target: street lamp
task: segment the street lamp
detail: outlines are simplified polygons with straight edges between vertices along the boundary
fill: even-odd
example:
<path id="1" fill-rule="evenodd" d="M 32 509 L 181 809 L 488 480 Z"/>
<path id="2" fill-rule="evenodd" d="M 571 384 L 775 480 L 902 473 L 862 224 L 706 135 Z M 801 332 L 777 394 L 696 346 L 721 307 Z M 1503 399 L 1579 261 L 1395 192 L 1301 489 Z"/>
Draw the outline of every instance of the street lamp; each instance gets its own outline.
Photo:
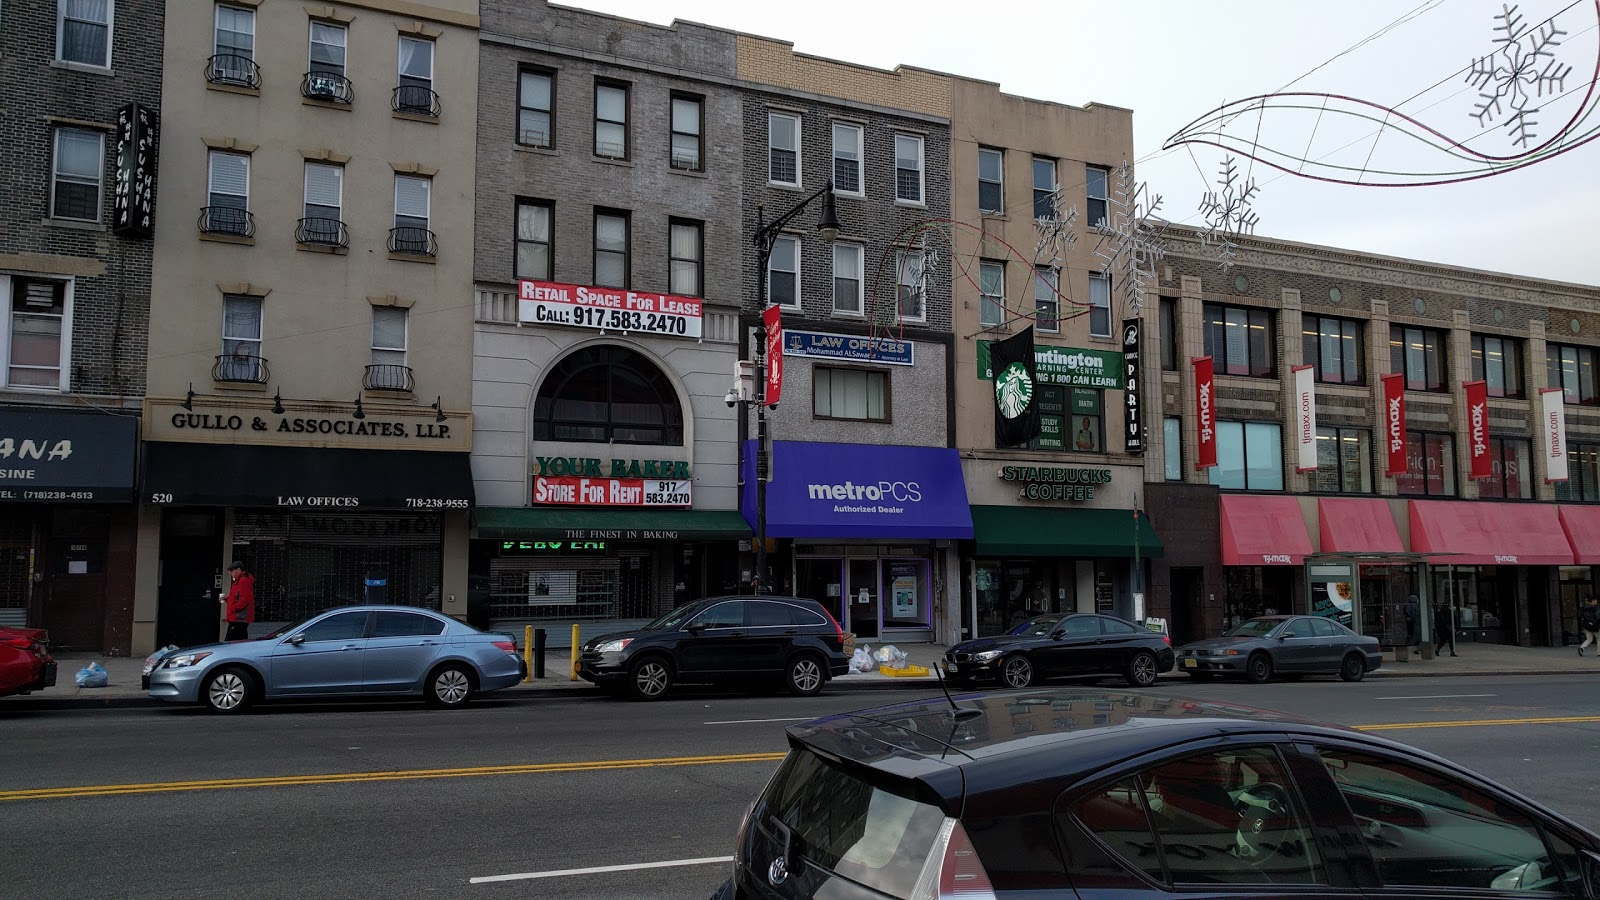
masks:
<path id="1" fill-rule="evenodd" d="M 822 198 L 821 214 L 815 229 L 823 241 L 830 244 L 837 238 L 840 228 L 833 200 L 833 183 L 830 179 L 823 188 L 802 200 L 770 223 L 764 220 L 764 207 L 758 205 L 758 220 L 754 243 L 758 250 L 758 309 L 764 312 L 768 304 L 768 266 L 772 252 L 782 230 L 791 222 L 813 201 Z M 767 436 L 766 405 L 764 393 L 758 393 L 754 398 L 757 405 L 756 512 L 755 555 L 756 593 L 767 593 L 771 589 L 766 559 L 766 487 L 770 464 Z M 757 392 L 765 392 L 767 373 L 765 321 L 754 347 L 754 383 Z M 797 297 L 801 288 L 797 282 L 795 288 Z M 743 415 L 745 400 L 739 404 Z"/>

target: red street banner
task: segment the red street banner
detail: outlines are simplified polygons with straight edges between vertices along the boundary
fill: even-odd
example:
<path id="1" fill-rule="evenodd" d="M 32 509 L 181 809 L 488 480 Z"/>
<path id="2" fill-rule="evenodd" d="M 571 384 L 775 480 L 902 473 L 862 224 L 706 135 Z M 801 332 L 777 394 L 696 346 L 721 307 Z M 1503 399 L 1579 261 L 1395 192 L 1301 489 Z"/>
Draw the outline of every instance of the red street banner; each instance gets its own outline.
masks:
<path id="1" fill-rule="evenodd" d="M 1213 359 L 1208 356 L 1192 358 L 1195 379 L 1197 410 L 1197 443 L 1196 470 L 1202 470 L 1217 466 L 1216 424 L 1214 406 Z"/>
<path id="2" fill-rule="evenodd" d="M 763 320 L 765 331 L 766 376 L 763 403 L 768 406 L 775 406 L 780 402 L 784 361 L 783 350 L 783 331 L 781 319 L 781 308 L 775 304 L 763 311 Z"/>
<path id="3" fill-rule="evenodd" d="M 1487 388 L 1484 380 L 1463 383 L 1466 399 L 1470 477 L 1474 479 L 1484 479 L 1492 476 L 1492 469 L 1489 442 L 1489 425 L 1487 411 Z"/>
<path id="4" fill-rule="evenodd" d="M 1382 421 L 1380 431 L 1385 437 L 1386 456 L 1387 460 L 1385 474 L 1390 477 L 1407 475 L 1408 465 L 1405 447 L 1405 376 L 1401 373 L 1382 375 L 1383 393 Z"/>

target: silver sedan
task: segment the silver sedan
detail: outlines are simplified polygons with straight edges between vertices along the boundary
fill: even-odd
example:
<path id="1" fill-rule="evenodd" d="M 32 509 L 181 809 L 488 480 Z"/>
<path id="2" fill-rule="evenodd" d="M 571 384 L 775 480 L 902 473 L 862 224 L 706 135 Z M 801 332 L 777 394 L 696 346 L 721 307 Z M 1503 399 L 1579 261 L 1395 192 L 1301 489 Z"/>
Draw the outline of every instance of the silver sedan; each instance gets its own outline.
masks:
<path id="1" fill-rule="evenodd" d="M 1318 616 L 1261 616 L 1245 621 L 1220 637 L 1188 643 L 1177 650 L 1177 669 L 1200 681 L 1219 675 L 1242 675 L 1253 683 L 1263 683 L 1278 675 L 1294 677 L 1310 674 L 1337 674 L 1346 682 L 1356 682 L 1381 665 L 1382 655 L 1378 639 L 1357 633 L 1334 620 Z"/>

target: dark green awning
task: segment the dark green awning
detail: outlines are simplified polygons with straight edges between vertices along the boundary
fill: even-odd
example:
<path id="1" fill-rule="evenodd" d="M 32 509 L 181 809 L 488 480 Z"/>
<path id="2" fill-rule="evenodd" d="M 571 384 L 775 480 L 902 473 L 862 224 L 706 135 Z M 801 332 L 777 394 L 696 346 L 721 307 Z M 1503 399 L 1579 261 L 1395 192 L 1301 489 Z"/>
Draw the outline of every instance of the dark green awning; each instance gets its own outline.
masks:
<path id="1" fill-rule="evenodd" d="M 1135 519 L 1131 510 L 977 505 L 971 507 L 978 556 L 1133 557 L 1135 545 Z M 1161 541 L 1154 531 L 1147 515 L 1141 514 L 1138 520 L 1138 552 L 1141 557 L 1161 557 L 1164 552 Z"/>
<path id="2" fill-rule="evenodd" d="M 731 540 L 750 537 L 753 531 L 738 512 L 665 509 L 524 508 L 480 508 L 474 510 L 478 536 L 484 538 L 532 540 Z"/>

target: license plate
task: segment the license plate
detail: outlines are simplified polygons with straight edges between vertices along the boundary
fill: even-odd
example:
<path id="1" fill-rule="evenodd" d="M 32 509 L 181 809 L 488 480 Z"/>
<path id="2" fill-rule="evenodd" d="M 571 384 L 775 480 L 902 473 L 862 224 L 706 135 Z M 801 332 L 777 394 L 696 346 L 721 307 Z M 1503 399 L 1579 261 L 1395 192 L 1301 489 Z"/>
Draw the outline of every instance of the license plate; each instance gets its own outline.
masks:
<path id="1" fill-rule="evenodd" d="M 1183 663 L 1185 668 L 1197 668 L 1197 660 L 1193 658 L 1184 658 Z"/>

